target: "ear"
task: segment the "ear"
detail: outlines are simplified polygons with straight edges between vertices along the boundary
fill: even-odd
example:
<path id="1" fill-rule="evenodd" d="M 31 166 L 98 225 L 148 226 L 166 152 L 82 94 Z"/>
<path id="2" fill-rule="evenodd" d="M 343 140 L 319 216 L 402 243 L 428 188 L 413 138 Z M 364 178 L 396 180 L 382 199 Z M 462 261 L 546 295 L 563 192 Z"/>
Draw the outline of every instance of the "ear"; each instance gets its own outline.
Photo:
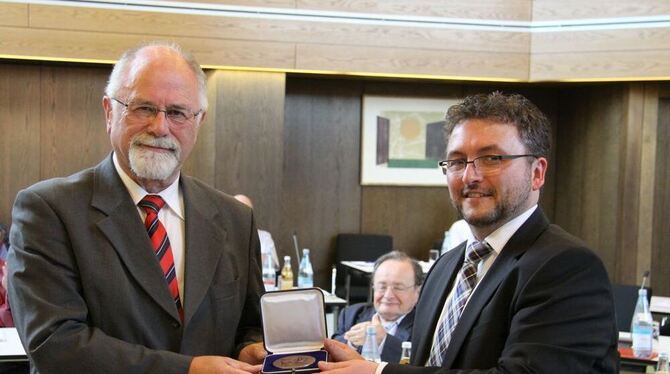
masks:
<path id="1" fill-rule="evenodd" d="M 533 191 L 538 191 L 544 184 L 545 180 L 545 176 L 548 165 L 547 159 L 543 157 L 539 157 L 533 162 L 532 166 L 532 182 L 531 186 Z"/>
<path id="2" fill-rule="evenodd" d="M 104 111 L 106 123 L 106 128 L 108 135 L 111 131 L 112 117 L 112 101 L 109 97 L 105 95 L 102 100 L 103 111 Z"/>

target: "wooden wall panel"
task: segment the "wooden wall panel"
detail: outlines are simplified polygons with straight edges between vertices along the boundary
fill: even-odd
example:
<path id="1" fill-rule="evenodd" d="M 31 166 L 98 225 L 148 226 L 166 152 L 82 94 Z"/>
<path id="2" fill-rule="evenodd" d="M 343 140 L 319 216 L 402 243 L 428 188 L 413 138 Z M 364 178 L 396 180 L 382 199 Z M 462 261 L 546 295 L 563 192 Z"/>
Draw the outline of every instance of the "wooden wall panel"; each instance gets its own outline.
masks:
<path id="1" fill-rule="evenodd" d="M 282 201 L 282 173 L 283 160 L 285 75 L 281 73 L 271 73 L 218 71 L 213 74 L 213 82 L 218 87 L 216 115 L 215 187 L 229 194 L 245 194 L 252 199 L 258 227 L 269 231 L 276 236 L 281 232 L 282 217 L 280 208 Z"/>
<path id="2" fill-rule="evenodd" d="M 228 39 L 273 42 L 318 44 L 323 45 L 352 45 L 403 48 L 443 50 L 447 48 L 459 50 L 519 53 L 529 53 L 530 37 L 527 33 L 472 30 L 458 30 L 439 28 L 419 28 L 348 23 L 342 22 L 312 22 L 292 20 L 263 19 L 197 15 L 193 15 L 87 8 L 34 5 L 31 9 L 31 26 L 36 28 L 113 33 L 124 33 L 142 35 L 146 37 L 182 37 Z M 68 23 L 63 26 L 62 19 L 68 19 Z"/>
<path id="3" fill-rule="evenodd" d="M 619 52 L 567 53 L 532 54 L 532 62 L 530 66 L 530 75 L 529 80 L 533 82 L 571 80 L 575 81 L 596 79 L 625 80 L 665 79 L 670 75 L 670 49 L 665 50 L 629 52 L 625 51 Z"/>
<path id="4" fill-rule="evenodd" d="M 477 19 L 515 21 L 531 21 L 532 0 L 480 0 L 476 1 L 456 0 L 445 1 L 441 0 L 421 0 L 417 1 L 395 0 L 376 0 L 368 1 L 346 0 L 296 0 L 298 9 L 316 9 L 332 11 L 390 14 L 404 16 L 410 15 L 415 16 Z"/>
<path id="5" fill-rule="evenodd" d="M 619 273 L 626 273 L 628 269 L 617 269 L 626 264 L 620 264 L 618 237 L 621 227 L 618 218 L 622 208 L 620 185 L 622 176 L 620 168 L 623 128 L 625 93 L 623 87 L 616 85 L 563 89 L 561 93 L 559 118 L 556 142 L 556 159 L 555 222 L 571 233 L 585 240 L 602 258 L 613 279 L 617 279 Z"/>
<path id="6" fill-rule="evenodd" d="M 102 105 L 102 100 L 105 84 L 110 71 L 107 67 L 99 68 L 42 67 L 41 91 L 41 123 L 40 146 L 41 153 L 40 162 L 41 168 L 40 179 L 69 175 L 82 169 L 95 165 L 111 151 L 111 145 L 107 134 Z"/>
<path id="7" fill-rule="evenodd" d="M 8 3 L 0 3 L 0 25 L 7 26 L 15 26 L 28 27 L 28 4 Z"/>
<path id="8" fill-rule="evenodd" d="M 668 245 L 670 241 L 670 187 L 670 169 L 667 165 L 670 165 L 670 95 L 660 97 L 658 104 L 658 116 L 657 129 L 656 164 L 649 166 L 655 170 L 654 205 L 652 236 L 651 279 L 651 286 L 655 295 L 670 295 L 670 277 L 667 272 L 670 267 L 670 251 Z M 669 88 L 666 83 L 666 89 Z"/>
<path id="9" fill-rule="evenodd" d="M 642 1 L 618 0 L 592 0 L 587 2 L 579 0 L 532 0 L 532 17 L 533 21 L 547 21 L 560 20 L 583 19 L 613 18 L 622 17 L 634 17 L 655 16 L 665 14 L 670 14 L 670 4 L 665 0 L 646 0 Z"/>
<path id="10" fill-rule="evenodd" d="M 17 192 L 40 179 L 40 147 L 39 143 L 40 135 L 40 68 L 36 66 L 20 66 L 0 63 L 0 223 L 9 224 L 12 205 Z"/>
<path id="11" fill-rule="evenodd" d="M 89 32 L 0 27 L 0 34 L 5 38 L 0 45 L 0 54 L 12 56 L 46 59 L 63 59 L 86 60 L 95 59 L 113 62 L 126 50 L 143 42 L 160 39 L 174 41 L 190 51 L 203 66 L 241 66 L 257 68 L 267 68 L 290 69 L 294 67 L 294 47 L 288 44 L 199 38 L 167 37 L 129 34 L 101 34 Z"/>
<path id="12" fill-rule="evenodd" d="M 366 47 L 307 45 L 301 44 L 297 46 L 296 59 L 296 69 L 319 70 L 342 72 L 353 71 L 373 74 L 377 73 L 396 74 L 415 74 L 419 72 L 426 75 L 451 75 L 455 72 L 462 77 L 488 77 L 495 79 L 502 77 L 511 80 L 528 80 L 528 61 L 525 54 L 473 52 L 453 51 L 411 50 L 397 50 L 381 48 Z"/>
<path id="13" fill-rule="evenodd" d="M 282 230 L 273 233 L 280 246 L 280 254 L 294 254 L 290 234 L 295 231 L 298 235 L 300 247 L 312 249 L 316 284 L 329 288 L 331 267 L 334 256 L 335 237 L 339 233 L 360 233 L 360 201 L 361 189 L 359 184 L 361 84 L 353 81 L 348 81 L 288 78 L 285 117 L 282 216 Z"/>
<path id="14" fill-rule="evenodd" d="M 368 233 L 381 233 L 393 235 L 395 249 L 401 250 L 418 259 L 427 260 L 429 251 L 433 246 L 434 242 L 443 238 L 445 232 L 458 217 L 456 209 L 451 206 L 448 189 L 445 181 L 445 187 L 428 188 L 424 187 L 397 187 L 367 186 L 363 188 L 361 209 L 362 211 L 361 232 Z"/>
<path id="15" fill-rule="evenodd" d="M 196 144 L 190 156 L 183 165 L 183 170 L 186 174 L 194 176 L 205 182 L 212 186 L 215 186 L 216 176 L 215 162 L 216 158 L 216 133 L 218 114 L 218 86 L 216 81 L 217 71 L 206 71 L 207 77 L 207 86 L 208 108 L 203 121 L 200 127 Z"/>

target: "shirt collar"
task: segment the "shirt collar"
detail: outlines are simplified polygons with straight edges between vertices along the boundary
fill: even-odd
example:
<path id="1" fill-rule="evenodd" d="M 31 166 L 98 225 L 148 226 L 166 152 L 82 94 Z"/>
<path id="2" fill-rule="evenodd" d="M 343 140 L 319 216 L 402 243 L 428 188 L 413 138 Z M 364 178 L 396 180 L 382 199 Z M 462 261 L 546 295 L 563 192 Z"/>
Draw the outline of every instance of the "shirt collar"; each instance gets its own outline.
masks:
<path id="1" fill-rule="evenodd" d="M 390 329 L 395 325 L 399 325 L 403 319 L 408 315 L 406 314 L 401 316 L 395 320 L 393 321 L 386 321 L 382 316 L 378 314 L 381 323 L 384 328 L 384 329 L 388 331 Z"/>
<path id="2" fill-rule="evenodd" d="M 134 181 L 120 166 L 115 151 L 113 154 L 113 160 L 114 166 L 122 181 L 129 193 L 134 204 L 136 205 L 149 193 Z M 179 218 L 184 219 L 183 211 L 183 207 L 181 203 L 179 183 L 180 175 L 175 181 L 162 191 L 156 194 L 161 196 L 166 203 L 166 204 Z"/>
<path id="3" fill-rule="evenodd" d="M 509 240 L 520 227 L 527 220 L 537 207 L 537 203 L 535 205 L 516 217 L 506 223 L 487 236 L 484 240 L 498 255 Z M 468 240 L 468 247 L 475 239 L 471 236 Z"/>

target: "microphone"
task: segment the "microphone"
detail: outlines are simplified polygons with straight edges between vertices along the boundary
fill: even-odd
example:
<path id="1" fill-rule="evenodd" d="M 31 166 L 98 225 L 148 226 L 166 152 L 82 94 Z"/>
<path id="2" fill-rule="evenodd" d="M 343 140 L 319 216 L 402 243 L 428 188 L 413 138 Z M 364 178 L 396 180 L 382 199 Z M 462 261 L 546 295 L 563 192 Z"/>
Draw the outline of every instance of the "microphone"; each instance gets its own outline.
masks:
<path id="1" fill-rule="evenodd" d="M 294 247 L 296 252 L 297 257 L 297 261 L 300 262 L 300 255 L 297 237 L 297 233 L 294 231 L 292 236 L 293 238 Z"/>
<path id="2" fill-rule="evenodd" d="M 647 281 L 650 274 L 650 271 L 648 270 L 644 272 L 640 289 L 644 289 Z"/>

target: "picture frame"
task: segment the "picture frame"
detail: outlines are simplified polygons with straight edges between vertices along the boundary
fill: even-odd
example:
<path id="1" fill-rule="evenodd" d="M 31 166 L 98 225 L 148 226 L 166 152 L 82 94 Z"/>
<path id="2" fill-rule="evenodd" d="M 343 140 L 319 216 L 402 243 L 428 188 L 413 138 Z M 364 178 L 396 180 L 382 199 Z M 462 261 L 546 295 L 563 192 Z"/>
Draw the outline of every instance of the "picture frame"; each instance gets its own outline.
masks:
<path id="1" fill-rule="evenodd" d="M 367 95 L 363 97 L 362 113 L 361 146 L 361 185 L 431 186 L 446 186 L 446 179 L 437 163 L 444 158 L 446 146 L 443 133 L 445 113 L 450 106 L 457 103 L 459 99 L 378 96 Z"/>

